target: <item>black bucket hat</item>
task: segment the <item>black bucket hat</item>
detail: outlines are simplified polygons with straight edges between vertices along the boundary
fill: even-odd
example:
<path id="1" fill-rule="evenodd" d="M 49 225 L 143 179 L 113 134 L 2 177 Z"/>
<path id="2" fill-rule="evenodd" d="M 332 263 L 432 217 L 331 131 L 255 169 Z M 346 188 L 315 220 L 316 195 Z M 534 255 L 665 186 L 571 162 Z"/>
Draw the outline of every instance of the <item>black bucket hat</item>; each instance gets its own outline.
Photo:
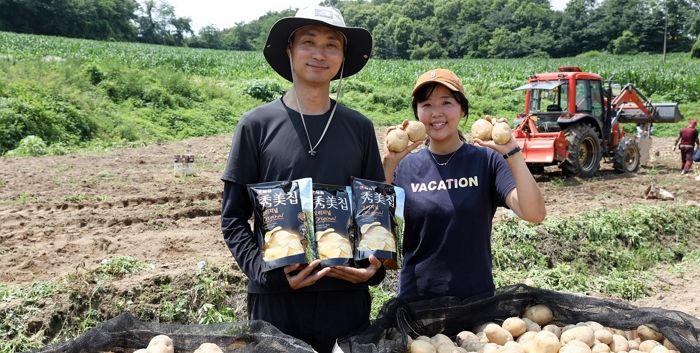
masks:
<path id="1" fill-rule="evenodd" d="M 344 64 L 344 68 L 336 74 L 333 80 L 339 79 L 342 71 L 343 77 L 348 77 L 360 71 L 366 64 L 371 54 L 372 46 L 372 36 L 365 28 L 346 26 L 342 14 L 334 7 L 311 6 L 297 10 L 295 16 L 282 18 L 275 23 L 269 31 L 263 52 L 266 60 L 276 72 L 289 81 L 293 82 L 289 58 L 286 51 L 291 34 L 296 30 L 306 25 L 324 25 L 334 29 L 344 34 L 346 38 L 346 46 Z"/>

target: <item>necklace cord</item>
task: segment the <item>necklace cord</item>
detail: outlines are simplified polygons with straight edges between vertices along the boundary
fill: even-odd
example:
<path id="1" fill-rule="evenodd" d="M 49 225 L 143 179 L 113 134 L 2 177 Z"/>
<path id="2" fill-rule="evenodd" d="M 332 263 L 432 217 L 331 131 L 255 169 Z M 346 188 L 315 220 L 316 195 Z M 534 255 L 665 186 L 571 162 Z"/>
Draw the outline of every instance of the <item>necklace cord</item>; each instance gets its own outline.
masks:
<path id="1" fill-rule="evenodd" d="M 296 101 L 297 107 L 307 139 L 310 148 L 308 152 L 312 157 L 316 155 L 316 149 L 323 139 L 326 133 L 333 118 L 340 99 L 341 91 L 342 80 L 344 68 L 344 59 L 341 65 L 340 74 L 336 98 L 336 104 L 334 105 L 328 120 L 320 137 L 316 144 L 312 146 L 305 120 L 297 93 L 296 89 L 294 89 L 294 94 Z M 289 55 L 290 65 L 290 69 L 292 74 L 293 80 L 292 84 L 294 85 L 294 75 L 293 63 L 291 55 Z"/>
<path id="2" fill-rule="evenodd" d="M 297 104 L 304 129 L 310 148 L 308 152 L 311 156 L 315 156 L 316 152 L 316 149 L 323 139 L 326 133 L 331 122 L 337 107 L 338 103 L 335 104 L 332 110 L 329 118 L 319 139 L 316 144 L 312 146 L 312 145 L 305 121 L 304 115 L 303 115 L 301 107 L 299 101 L 296 91 L 294 92 Z"/>
<path id="3" fill-rule="evenodd" d="M 450 162 L 452 158 L 461 147 L 461 145 L 459 148 L 452 152 L 447 160 L 448 161 L 446 161 L 442 163 L 438 162 L 434 154 L 429 150 L 428 151 L 428 152 L 437 165 L 441 166 L 445 166 L 446 165 Z"/>

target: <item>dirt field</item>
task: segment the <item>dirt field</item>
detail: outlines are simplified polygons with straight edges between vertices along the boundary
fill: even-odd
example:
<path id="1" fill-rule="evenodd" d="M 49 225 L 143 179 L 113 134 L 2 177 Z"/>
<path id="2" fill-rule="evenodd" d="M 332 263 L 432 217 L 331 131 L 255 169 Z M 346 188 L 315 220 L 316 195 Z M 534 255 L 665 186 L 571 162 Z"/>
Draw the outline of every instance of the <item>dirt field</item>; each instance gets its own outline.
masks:
<path id="1" fill-rule="evenodd" d="M 228 135 L 148 146 L 143 148 L 127 148 L 101 153 L 36 158 L 0 159 L 0 269 L 0 283 L 15 284 L 58 278 L 83 267 L 94 268 L 104 259 L 116 255 L 127 255 L 158 264 L 155 271 L 172 274 L 191 271 L 203 260 L 213 264 L 226 264 L 234 261 L 223 241 L 219 227 L 219 213 L 222 184 L 219 178 L 226 161 L 230 140 Z M 655 138 L 651 162 L 636 175 L 628 176 L 613 173 L 611 164 L 604 164 L 597 176 L 591 179 L 563 178 L 554 167 L 537 179 L 545 195 L 548 215 L 574 214 L 584 210 L 604 206 L 612 208 L 634 202 L 700 204 L 699 181 L 692 175 L 679 175 L 679 155 L 671 150 L 672 138 Z M 679 310 L 700 318 L 700 276 L 690 273 L 683 279 L 660 269 L 659 292 L 634 304 L 642 306 L 651 306 Z M 194 154 L 196 176 L 184 178 L 173 176 L 173 154 Z M 675 195 L 674 201 L 643 200 L 644 191 L 653 182 Z M 671 291 L 661 291 L 665 286 Z"/>

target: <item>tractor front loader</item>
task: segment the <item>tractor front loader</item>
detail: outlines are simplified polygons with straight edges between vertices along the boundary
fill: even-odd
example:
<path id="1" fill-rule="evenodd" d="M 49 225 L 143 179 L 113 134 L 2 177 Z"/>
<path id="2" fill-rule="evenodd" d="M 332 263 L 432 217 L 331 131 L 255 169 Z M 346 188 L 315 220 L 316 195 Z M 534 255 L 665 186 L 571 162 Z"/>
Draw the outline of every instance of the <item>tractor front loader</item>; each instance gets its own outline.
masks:
<path id="1" fill-rule="evenodd" d="M 565 174 L 586 178 L 594 176 L 599 169 L 601 161 L 612 161 L 614 169 L 619 172 L 635 173 L 640 167 L 640 152 L 638 142 L 634 136 L 626 136 L 620 123 L 637 123 L 648 126 L 652 123 L 670 123 L 680 121 L 682 116 L 676 103 L 653 104 L 631 84 L 626 85 L 616 93 L 610 80 L 605 88 L 602 77 L 594 73 L 583 72 L 576 66 L 560 67 L 558 72 L 537 74 L 529 78 L 528 83 L 515 89 L 525 91 L 525 111 L 517 117 L 514 133 L 516 140 L 523 151 L 526 163 L 532 172 L 542 172 L 547 165 L 558 165 Z"/>

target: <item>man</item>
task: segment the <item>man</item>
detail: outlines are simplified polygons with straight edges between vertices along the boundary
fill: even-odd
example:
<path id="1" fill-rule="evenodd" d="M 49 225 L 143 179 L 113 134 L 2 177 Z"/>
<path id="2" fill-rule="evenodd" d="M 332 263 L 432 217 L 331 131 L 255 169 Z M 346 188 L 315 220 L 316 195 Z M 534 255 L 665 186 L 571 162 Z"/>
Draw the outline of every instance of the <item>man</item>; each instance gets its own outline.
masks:
<path id="1" fill-rule="evenodd" d="M 259 244 L 248 223 L 253 208 L 247 194 L 246 185 L 269 181 L 292 180 L 310 176 L 315 183 L 349 185 L 353 176 L 383 182 L 384 176 L 373 125 L 370 120 L 358 112 L 339 104 L 341 78 L 355 74 L 363 68 L 371 54 L 372 40 L 370 33 L 365 28 L 347 27 L 337 8 L 314 6 L 298 10 L 295 16 L 281 19 L 270 29 L 264 49 L 265 59 L 277 73 L 292 83 L 292 88 L 279 99 L 249 111 L 240 120 L 235 130 L 226 168 L 222 177 L 224 184 L 221 225 L 225 241 L 236 261 L 248 278 L 248 319 L 268 321 L 284 332 L 308 342 L 319 352 L 330 352 L 336 339 L 368 324 L 371 302 L 367 285 L 376 285 L 383 280 L 385 273 L 380 261 L 372 257 L 365 268 L 336 267 L 319 269 L 319 259 L 307 264 L 292 265 L 265 272 L 261 270 L 262 259 Z M 336 101 L 329 98 L 331 80 L 339 80 Z"/>
<path id="2" fill-rule="evenodd" d="M 698 138 L 698 131 L 696 130 L 697 120 L 692 119 L 687 127 L 680 130 L 679 135 L 674 143 L 673 148 L 674 152 L 677 147 L 680 149 L 682 163 L 681 170 L 681 174 L 688 174 L 693 162 L 693 154 L 696 144 L 700 149 L 700 141 Z"/>

